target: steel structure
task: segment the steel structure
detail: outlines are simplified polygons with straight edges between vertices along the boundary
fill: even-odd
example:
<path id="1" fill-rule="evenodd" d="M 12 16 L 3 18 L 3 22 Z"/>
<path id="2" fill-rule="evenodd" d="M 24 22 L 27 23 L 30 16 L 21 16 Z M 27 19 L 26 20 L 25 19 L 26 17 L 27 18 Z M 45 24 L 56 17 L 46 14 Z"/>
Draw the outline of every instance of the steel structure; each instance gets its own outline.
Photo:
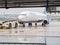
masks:
<path id="1" fill-rule="evenodd" d="M 21 8 L 34 7 L 46 7 L 48 12 L 49 7 L 56 7 L 60 6 L 60 0 L 0 0 L 0 8 L 7 8 L 5 9 L 12 8 Z"/>

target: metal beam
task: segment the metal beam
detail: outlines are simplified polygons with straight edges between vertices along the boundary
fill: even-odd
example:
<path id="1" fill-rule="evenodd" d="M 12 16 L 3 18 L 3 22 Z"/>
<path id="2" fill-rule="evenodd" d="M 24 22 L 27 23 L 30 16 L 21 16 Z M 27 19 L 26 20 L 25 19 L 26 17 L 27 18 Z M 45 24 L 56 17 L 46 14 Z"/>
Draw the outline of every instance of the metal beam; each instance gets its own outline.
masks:
<path id="1" fill-rule="evenodd" d="M 5 8 L 8 9 L 7 4 L 7 0 L 5 0 Z"/>
<path id="2" fill-rule="evenodd" d="M 8 8 L 6 9 L 11 8 L 28 8 L 39 7 L 47 7 L 45 6 L 11 6 L 7 7 Z M 59 7 L 60 5 L 49 5 L 49 7 Z M 6 8 L 6 7 L 0 7 L 1 8 Z M 48 9 L 47 8 L 47 10 L 48 10 Z"/>
<path id="3" fill-rule="evenodd" d="M 48 11 L 48 9 L 49 7 L 57 7 L 57 6 L 60 6 L 60 4 L 59 1 L 56 2 L 56 1 L 49 1 L 49 0 L 46 0 L 46 1 L 34 1 L 32 2 L 32 1 L 31 2 L 27 2 L 25 1 L 25 2 L 20 2 L 20 1 L 17 2 L 15 1 L 15 2 L 13 1 L 13 2 L 7 2 L 8 0 L 5 0 L 5 3 L 2 2 L 0 2 L 0 4 L 1 4 L 0 6 L 0 8 L 5 8 L 8 9 L 8 8 L 46 7 L 46 9 Z M 34 6 L 25 6 L 25 5 L 34 5 Z M 3 6 L 2 4 L 4 4 L 5 6 Z M 24 6 L 21 6 L 21 5 L 24 5 Z M 39 6 L 36 6 L 36 5 L 39 5 Z M 1 5 L 2 5 L 2 6 Z M 12 6 L 11 6 L 12 5 Z"/>
<path id="4" fill-rule="evenodd" d="M 49 1 L 47 0 L 46 3 L 46 11 L 48 11 L 48 6 L 49 2 L 48 4 Z"/>

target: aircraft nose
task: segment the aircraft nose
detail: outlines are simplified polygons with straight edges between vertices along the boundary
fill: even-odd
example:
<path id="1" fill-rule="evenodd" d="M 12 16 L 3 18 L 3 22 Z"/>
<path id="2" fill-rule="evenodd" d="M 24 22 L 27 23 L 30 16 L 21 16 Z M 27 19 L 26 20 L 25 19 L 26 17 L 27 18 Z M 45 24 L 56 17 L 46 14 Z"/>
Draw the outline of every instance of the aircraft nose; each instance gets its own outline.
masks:
<path id="1" fill-rule="evenodd" d="M 17 17 L 19 18 L 17 19 L 21 20 L 25 18 L 25 16 L 21 15 Z"/>

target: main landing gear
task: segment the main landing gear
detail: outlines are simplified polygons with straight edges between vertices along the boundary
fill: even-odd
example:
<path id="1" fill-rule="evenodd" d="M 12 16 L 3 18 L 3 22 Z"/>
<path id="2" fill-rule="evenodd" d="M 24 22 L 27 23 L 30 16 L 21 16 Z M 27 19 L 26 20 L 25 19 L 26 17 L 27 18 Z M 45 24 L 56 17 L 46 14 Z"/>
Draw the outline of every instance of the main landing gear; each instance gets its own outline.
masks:
<path id="1" fill-rule="evenodd" d="M 32 26 L 32 23 L 28 23 L 28 26 Z"/>

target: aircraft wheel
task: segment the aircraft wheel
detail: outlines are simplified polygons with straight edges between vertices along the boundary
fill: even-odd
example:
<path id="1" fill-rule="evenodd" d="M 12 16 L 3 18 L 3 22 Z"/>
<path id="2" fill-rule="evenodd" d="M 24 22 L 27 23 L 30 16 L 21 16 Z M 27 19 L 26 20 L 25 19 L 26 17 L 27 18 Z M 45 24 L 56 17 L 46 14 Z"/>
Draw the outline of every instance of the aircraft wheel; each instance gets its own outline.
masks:
<path id="1" fill-rule="evenodd" d="M 23 27 L 25 27 L 25 24 L 23 24 Z"/>
<path id="2" fill-rule="evenodd" d="M 42 23 L 42 26 L 46 26 L 46 24 L 44 23 Z"/>
<path id="3" fill-rule="evenodd" d="M 32 23 L 27 24 L 30 26 L 32 26 Z"/>
<path id="4" fill-rule="evenodd" d="M 48 24 L 47 20 L 44 20 L 43 23 Z"/>
<path id="5" fill-rule="evenodd" d="M 35 26 L 37 26 L 37 22 L 35 22 Z"/>
<path id="6" fill-rule="evenodd" d="M 15 22 L 15 27 L 13 28 L 17 28 L 18 26 L 17 22 L 16 24 Z"/>
<path id="7" fill-rule="evenodd" d="M 9 28 L 12 28 L 12 24 L 10 22 L 9 24 Z"/>

